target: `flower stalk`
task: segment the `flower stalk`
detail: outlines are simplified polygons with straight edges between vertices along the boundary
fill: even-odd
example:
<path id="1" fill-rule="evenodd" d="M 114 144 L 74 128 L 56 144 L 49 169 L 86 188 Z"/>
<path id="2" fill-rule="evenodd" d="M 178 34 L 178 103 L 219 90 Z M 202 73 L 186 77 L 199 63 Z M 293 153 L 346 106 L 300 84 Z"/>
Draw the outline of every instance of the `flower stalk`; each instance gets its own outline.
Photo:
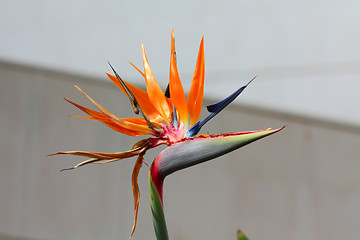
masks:
<path id="1" fill-rule="evenodd" d="M 159 189 L 159 183 L 156 185 L 151 174 L 151 169 L 149 172 L 149 183 L 150 201 L 153 220 L 154 229 L 156 237 L 157 240 L 169 240 L 168 233 L 165 218 L 163 207 L 162 193 L 158 192 L 160 191 L 158 190 L 162 191 L 162 184 Z"/>

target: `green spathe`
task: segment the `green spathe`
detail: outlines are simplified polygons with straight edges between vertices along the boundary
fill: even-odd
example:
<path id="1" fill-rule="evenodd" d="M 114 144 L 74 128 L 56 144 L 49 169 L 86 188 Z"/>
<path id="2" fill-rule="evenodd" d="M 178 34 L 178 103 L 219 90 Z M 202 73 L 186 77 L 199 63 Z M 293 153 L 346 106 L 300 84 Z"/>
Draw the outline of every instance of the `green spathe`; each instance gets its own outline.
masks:
<path id="1" fill-rule="evenodd" d="M 213 135 L 205 137 L 198 137 L 192 138 L 173 144 L 161 152 L 155 160 L 154 164 L 158 171 L 160 176 L 164 178 L 170 174 L 176 171 L 210 160 L 223 155 L 262 138 L 278 132 L 283 128 L 272 130 L 266 130 L 250 132 L 233 133 L 229 134 Z"/>
<path id="2" fill-rule="evenodd" d="M 233 133 L 217 135 L 203 136 L 199 136 L 178 142 L 171 145 L 162 151 L 154 161 L 149 172 L 149 186 L 154 228 L 157 240 L 169 240 L 163 209 L 163 182 L 165 177 L 176 171 L 208 161 L 223 155 L 262 138 L 275 133 L 283 129 L 285 127 L 273 130 L 269 129 L 258 131 Z M 241 232 L 237 234 L 238 240 L 245 240 L 249 239 Z"/>

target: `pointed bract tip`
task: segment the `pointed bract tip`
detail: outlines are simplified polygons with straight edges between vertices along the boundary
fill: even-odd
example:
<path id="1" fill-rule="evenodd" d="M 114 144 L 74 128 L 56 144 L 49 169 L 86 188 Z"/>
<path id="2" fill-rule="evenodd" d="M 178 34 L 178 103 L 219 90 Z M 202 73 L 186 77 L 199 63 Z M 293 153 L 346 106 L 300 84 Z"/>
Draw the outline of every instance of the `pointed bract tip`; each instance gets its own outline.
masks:
<path id="1" fill-rule="evenodd" d="M 74 87 L 85 95 L 86 95 L 85 92 L 83 92 L 81 88 L 76 85 L 74 85 Z"/>
<path id="2" fill-rule="evenodd" d="M 67 171 L 68 170 L 72 170 L 76 168 L 74 167 L 70 167 L 72 168 L 66 168 L 59 171 L 60 172 Z"/>
<path id="3" fill-rule="evenodd" d="M 257 78 L 257 75 L 256 75 L 244 86 L 246 87 L 251 83 Z"/>
<path id="4" fill-rule="evenodd" d="M 109 65 L 114 73 L 116 72 L 112 65 L 111 65 L 109 61 L 107 61 Z"/>

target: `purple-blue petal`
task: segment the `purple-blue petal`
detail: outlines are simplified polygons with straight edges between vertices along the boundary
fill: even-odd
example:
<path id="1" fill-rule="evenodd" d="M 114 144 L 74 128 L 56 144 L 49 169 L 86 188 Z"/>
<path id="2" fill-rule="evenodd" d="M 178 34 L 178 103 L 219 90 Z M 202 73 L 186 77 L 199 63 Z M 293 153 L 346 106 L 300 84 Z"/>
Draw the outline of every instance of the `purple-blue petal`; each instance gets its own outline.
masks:
<path id="1" fill-rule="evenodd" d="M 211 113 L 202 121 L 198 122 L 189 129 L 186 135 L 186 137 L 192 137 L 196 135 L 200 130 L 202 126 L 224 109 L 227 106 L 237 98 L 240 94 L 256 77 L 256 75 L 250 82 L 243 86 L 238 89 L 228 97 L 221 101 L 217 103 L 207 106 L 207 110 Z"/>

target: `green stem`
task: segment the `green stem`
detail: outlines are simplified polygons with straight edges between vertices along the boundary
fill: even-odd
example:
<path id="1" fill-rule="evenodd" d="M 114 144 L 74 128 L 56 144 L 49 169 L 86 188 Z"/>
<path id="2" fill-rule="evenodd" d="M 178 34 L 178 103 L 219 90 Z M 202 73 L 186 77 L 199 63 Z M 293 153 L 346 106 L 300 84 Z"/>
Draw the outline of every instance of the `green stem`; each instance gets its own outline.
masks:
<path id="1" fill-rule="evenodd" d="M 156 240 L 169 240 L 166 224 L 165 218 L 164 214 L 162 201 L 158 190 L 155 185 L 152 179 L 151 172 L 149 172 L 149 187 L 150 195 L 151 207 L 153 219 L 153 223 L 156 236 Z M 161 192 L 162 190 L 162 185 L 161 187 Z"/>

